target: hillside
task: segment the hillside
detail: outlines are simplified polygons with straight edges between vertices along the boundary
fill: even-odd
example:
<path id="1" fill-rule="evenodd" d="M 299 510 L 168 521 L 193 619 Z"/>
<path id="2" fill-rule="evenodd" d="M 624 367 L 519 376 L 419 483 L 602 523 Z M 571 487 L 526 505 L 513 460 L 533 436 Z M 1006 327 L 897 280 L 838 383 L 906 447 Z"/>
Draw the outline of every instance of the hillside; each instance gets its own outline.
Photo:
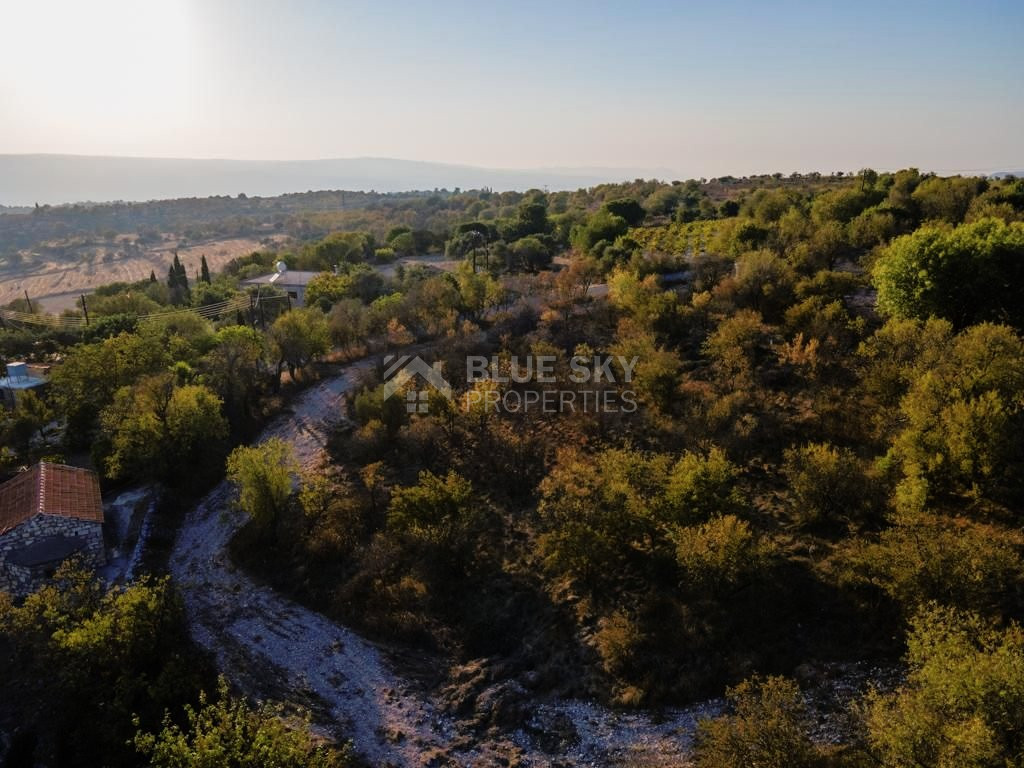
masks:
<path id="1" fill-rule="evenodd" d="M 671 177 L 675 174 L 666 169 L 609 168 L 499 169 L 385 158 L 353 158 L 289 161 L 268 161 L 56 155 L 6 155 L 0 155 L 0 206 L 23 206 L 93 201 L 141 201 L 170 198 L 244 194 L 266 196 L 316 189 L 339 189 L 390 192 L 419 189 L 488 188 L 499 190 L 522 190 L 545 187 L 556 190 L 572 189 L 642 177 Z"/>

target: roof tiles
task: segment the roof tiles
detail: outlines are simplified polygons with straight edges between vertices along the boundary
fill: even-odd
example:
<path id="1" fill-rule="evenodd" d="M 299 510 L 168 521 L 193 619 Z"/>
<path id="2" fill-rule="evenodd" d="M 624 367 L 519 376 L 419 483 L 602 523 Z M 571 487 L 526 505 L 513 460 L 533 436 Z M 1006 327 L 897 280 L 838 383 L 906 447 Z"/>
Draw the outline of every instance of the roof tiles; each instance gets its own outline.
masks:
<path id="1" fill-rule="evenodd" d="M 98 479 L 95 473 L 89 470 L 46 462 L 41 462 L 0 485 L 0 534 L 39 514 L 78 519 L 103 523 L 103 510 Z"/>

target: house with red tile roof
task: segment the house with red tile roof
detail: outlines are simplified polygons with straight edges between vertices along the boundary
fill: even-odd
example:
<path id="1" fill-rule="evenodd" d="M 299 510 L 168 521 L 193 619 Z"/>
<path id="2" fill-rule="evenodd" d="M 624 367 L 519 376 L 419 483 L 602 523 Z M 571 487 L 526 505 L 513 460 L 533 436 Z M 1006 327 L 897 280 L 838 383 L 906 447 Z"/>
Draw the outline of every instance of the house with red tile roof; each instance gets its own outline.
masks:
<path id="1" fill-rule="evenodd" d="M 88 566 L 99 567 L 106 562 L 102 527 L 104 519 L 98 476 L 90 470 L 47 462 L 41 462 L 0 485 L 0 589 L 19 596 L 31 591 L 55 571 L 62 562 L 73 555 L 79 556 Z"/>

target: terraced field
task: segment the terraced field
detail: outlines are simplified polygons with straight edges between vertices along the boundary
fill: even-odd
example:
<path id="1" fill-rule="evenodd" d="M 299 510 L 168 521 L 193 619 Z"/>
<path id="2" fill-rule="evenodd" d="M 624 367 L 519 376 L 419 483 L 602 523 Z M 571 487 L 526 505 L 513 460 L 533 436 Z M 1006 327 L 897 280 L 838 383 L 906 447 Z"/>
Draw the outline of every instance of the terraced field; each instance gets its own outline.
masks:
<path id="1" fill-rule="evenodd" d="M 165 276 L 173 257 L 174 242 L 167 242 L 146 247 L 140 252 L 118 255 L 117 245 L 87 249 L 89 253 L 83 253 L 61 262 L 53 261 L 29 264 L 19 269 L 0 271 L 0 305 L 25 296 L 26 290 L 33 301 L 38 301 L 45 310 L 55 313 L 73 307 L 80 294 L 87 293 L 101 285 L 117 281 L 130 282 L 146 279 L 152 270 L 159 276 Z M 259 241 L 253 238 L 231 238 L 204 242 L 177 249 L 178 253 L 190 276 L 198 270 L 201 256 L 205 255 L 211 270 L 216 272 L 231 260 L 261 248 Z"/>

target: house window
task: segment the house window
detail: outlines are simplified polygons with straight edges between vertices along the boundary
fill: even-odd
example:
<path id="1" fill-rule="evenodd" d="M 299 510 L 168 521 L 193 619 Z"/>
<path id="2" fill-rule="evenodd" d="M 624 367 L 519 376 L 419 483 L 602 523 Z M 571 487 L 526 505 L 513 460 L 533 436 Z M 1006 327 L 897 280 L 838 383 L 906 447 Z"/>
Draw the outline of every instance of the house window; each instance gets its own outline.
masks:
<path id="1" fill-rule="evenodd" d="M 299 299 L 298 298 L 297 292 L 293 291 L 288 291 L 288 295 L 291 299 L 295 300 Z"/>

